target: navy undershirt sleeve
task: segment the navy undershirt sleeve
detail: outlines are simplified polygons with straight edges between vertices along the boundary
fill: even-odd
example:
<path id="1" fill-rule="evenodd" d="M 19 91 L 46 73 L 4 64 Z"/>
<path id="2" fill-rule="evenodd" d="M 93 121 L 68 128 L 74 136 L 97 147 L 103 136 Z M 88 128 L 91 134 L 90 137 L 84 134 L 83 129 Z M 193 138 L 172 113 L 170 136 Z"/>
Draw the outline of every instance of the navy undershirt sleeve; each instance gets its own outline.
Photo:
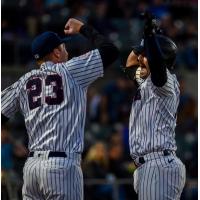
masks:
<path id="1" fill-rule="evenodd" d="M 154 85 L 158 87 L 162 87 L 167 81 L 167 74 L 166 67 L 164 63 L 164 59 L 159 45 L 157 40 L 154 34 L 149 35 L 145 36 L 144 42 L 146 55 L 147 57 L 150 70 L 151 74 L 151 79 Z"/>
<path id="2" fill-rule="evenodd" d="M 111 64 L 115 61 L 118 57 L 119 52 L 116 46 L 107 39 L 97 31 L 95 29 L 88 25 L 83 25 L 80 30 L 80 33 L 92 42 L 93 45 L 99 50 L 102 60 L 104 68 L 108 67 Z"/>

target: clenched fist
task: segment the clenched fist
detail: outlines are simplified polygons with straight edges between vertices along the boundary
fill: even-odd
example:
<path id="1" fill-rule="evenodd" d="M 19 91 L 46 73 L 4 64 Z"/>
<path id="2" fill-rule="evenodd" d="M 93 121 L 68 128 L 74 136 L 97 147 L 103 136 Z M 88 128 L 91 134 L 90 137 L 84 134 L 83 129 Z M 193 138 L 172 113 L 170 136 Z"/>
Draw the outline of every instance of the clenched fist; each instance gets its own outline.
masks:
<path id="1" fill-rule="evenodd" d="M 70 18 L 67 22 L 64 29 L 64 33 L 67 34 L 75 34 L 79 33 L 81 26 L 85 24 L 84 23 L 76 19 L 72 18 Z"/>

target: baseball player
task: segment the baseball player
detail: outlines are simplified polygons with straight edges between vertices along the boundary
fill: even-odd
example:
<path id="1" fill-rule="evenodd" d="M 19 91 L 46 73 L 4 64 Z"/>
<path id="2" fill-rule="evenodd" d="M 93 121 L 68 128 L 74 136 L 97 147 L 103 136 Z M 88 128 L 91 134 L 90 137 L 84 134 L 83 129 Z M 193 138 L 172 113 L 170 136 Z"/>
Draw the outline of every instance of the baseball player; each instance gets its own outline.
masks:
<path id="1" fill-rule="evenodd" d="M 138 196 L 139 200 L 179 200 L 184 186 L 186 173 L 184 164 L 177 158 L 175 153 L 176 149 L 175 135 L 176 117 L 177 108 L 179 103 L 179 84 L 175 75 L 170 72 L 170 70 L 174 65 L 177 49 L 175 43 L 169 38 L 157 33 L 152 19 L 147 19 L 146 22 L 144 32 L 144 38 L 139 46 L 134 46 L 133 49 L 127 59 L 125 70 L 129 78 L 130 78 L 137 84 L 138 88 L 135 96 L 133 100 L 130 116 L 129 127 L 129 139 L 130 153 L 136 166 L 136 169 L 134 173 L 134 188 Z"/>
<path id="2" fill-rule="evenodd" d="M 91 27 L 82 23 L 81 21 L 72 18 L 67 21 L 64 30 L 65 34 L 75 34 L 80 33 L 91 41 L 96 48 L 83 55 L 68 60 L 68 53 L 65 48 L 64 41 L 55 32 L 45 32 L 35 38 L 32 44 L 32 52 L 36 61 L 40 65 L 39 69 L 35 69 L 23 76 L 16 82 L 2 92 L 1 101 L 2 111 L 2 123 L 4 124 L 15 112 L 19 111 L 23 114 L 29 138 L 29 146 L 30 153 L 24 167 L 24 183 L 22 191 L 24 200 L 36 200 L 40 199 L 53 200 L 83 200 L 83 182 L 82 171 L 80 167 L 81 155 L 83 149 L 84 133 L 84 129 L 86 110 L 86 94 L 89 85 L 104 74 L 104 69 L 117 59 L 118 55 L 118 51 L 116 47 Z"/>

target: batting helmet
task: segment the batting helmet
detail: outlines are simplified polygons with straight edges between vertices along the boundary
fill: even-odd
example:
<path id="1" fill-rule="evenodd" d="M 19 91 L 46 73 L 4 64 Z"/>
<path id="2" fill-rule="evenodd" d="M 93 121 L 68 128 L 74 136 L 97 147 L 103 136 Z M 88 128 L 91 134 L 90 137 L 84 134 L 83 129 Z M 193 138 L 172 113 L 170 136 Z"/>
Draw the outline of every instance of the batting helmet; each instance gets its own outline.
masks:
<path id="1" fill-rule="evenodd" d="M 173 69 L 175 63 L 177 51 L 177 47 L 175 43 L 168 37 L 164 36 L 165 35 L 156 34 L 155 36 L 160 48 L 164 62 L 165 66 L 169 69 Z M 134 52 L 134 53 L 139 54 L 145 52 L 144 44 L 144 40 L 142 40 L 140 45 L 134 46 L 132 48 Z"/>

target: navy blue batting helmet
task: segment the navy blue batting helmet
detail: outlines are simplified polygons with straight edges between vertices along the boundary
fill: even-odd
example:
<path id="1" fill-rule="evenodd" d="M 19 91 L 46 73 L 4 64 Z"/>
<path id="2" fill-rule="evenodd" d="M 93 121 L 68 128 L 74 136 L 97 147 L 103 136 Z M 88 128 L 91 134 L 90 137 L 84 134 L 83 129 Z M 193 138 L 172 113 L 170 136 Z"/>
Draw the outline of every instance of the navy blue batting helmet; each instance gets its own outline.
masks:
<path id="1" fill-rule="evenodd" d="M 176 45 L 170 38 L 163 35 L 157 34 L 155 36 L 161 49 L 164 61 L 165 64 L 168 69 L 172 69 L 174 66 L 176 58 L 177 53 L 177 49 L 178 50 Z M 141 54 L 141 53 L 145 52 L 144 45 L 144 41 L 142 40 L 140 45 L 132 46 L 132 50 L 137 54 Z"/>

